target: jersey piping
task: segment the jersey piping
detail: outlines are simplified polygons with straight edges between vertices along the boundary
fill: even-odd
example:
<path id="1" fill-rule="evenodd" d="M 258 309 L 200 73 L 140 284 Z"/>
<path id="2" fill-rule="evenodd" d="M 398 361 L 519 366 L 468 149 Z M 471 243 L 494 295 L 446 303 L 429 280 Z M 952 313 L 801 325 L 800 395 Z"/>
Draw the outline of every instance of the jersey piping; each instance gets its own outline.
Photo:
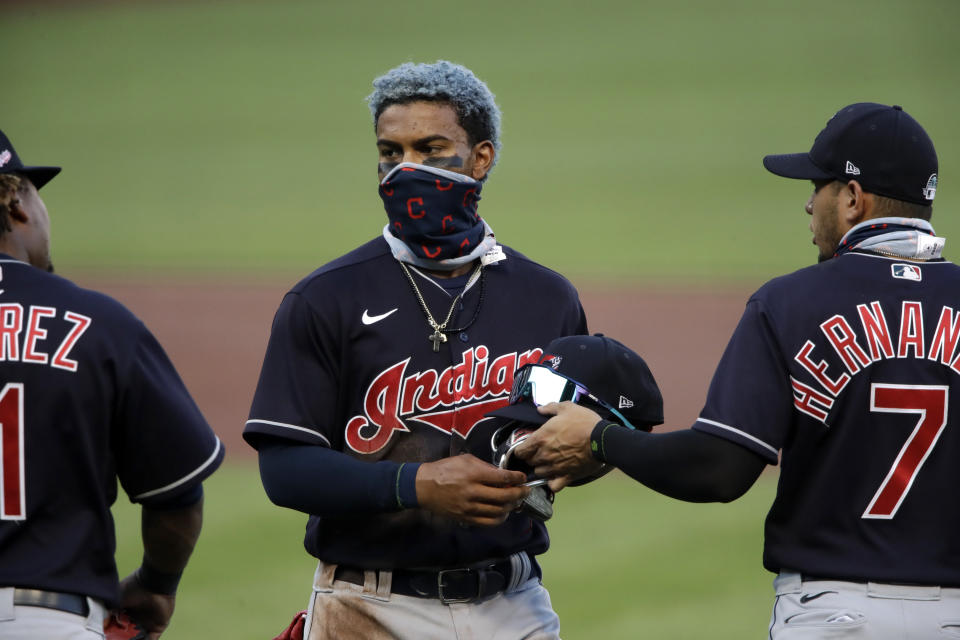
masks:
<path id="1" fill-rule="evenodd" d="M 715 421 L 699 417 L 696 421 L 712 425 L 731 432 L 737 435 L 747 439 L 761 446 L 765 449 L 772 453 L 772 455 L 777 456 L 778 450 L 759 439 L 749 434 L 734 427 Z"/>
<path id="2" fill-rule="evenodd" d="M 254 423 L 275 426 L 297 430 L 319 438 L 329 447 L 331 442 L 324 436 L 311 429 L 299 426 L 274 421 L 259 419 L 250 419 L 244 424 L 248 425 Z"/>
<path id="3" fill-rule="evenodd" d="M 184 484 L 201 473 L 218 458 L 223 445 L 218 437 L 216 439 L 216 445 L 211 456 L 192 472 L 177 480 L 165 486 L 133 496 L 132 500 L 140 500 L 164 493 L 177 487 Z"/>

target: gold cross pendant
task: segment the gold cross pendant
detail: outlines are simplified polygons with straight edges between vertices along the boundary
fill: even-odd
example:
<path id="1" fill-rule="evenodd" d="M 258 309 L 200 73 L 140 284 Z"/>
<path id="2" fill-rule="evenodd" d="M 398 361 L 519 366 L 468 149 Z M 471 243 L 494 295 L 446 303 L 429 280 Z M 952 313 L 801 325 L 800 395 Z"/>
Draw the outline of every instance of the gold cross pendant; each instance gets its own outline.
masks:
<path id="1" fill-rule="evenodd" d="M 441 342 L 442 343 L 447 343 L 447 336 L 438 329 L 436 329 L 434 333 L 427 338 L 433 342 L 433 352 L 439 352 Z"/>

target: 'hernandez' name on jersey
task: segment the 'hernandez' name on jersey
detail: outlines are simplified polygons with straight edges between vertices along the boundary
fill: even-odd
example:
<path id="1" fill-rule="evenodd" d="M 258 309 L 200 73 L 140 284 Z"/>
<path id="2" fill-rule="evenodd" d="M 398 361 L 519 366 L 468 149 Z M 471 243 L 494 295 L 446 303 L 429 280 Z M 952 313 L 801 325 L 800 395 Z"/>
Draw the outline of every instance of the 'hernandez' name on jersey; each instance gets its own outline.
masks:
<path id="1" fill-rule="evenodd" d="M 960 481 L 960 468 L 953 459 L 960 448 L 960 432 L 946 428 L 949 416 L 960 416 L 960 268 L 946 261 L 914 262 L 854 252 L 770 281 L 752 297 L 715 373 L 704 408 L 694 428 L 738 442 L 776 465 L 780 448 L 791 464 L 782 466 L 779 491 L 766 523 L 764 565 L 771 571 L 787 570 L 854 581 L 898 582 L 960 587 L 960 539 L 942 533 L 960 528 L 960 504 L 950 496 Z"/>

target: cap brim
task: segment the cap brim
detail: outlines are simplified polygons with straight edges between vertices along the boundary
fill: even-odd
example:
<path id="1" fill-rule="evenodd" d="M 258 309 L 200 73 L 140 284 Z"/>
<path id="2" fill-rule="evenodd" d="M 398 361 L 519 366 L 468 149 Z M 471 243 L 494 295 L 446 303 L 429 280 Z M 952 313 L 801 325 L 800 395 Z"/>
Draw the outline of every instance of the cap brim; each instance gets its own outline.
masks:
<path id="1" fill-rule="evenodd" d="M 32 166 L 30 167 L 23 167 L 15 170 L 14 172 L 27 176 L 33 184 L 35 188 L 39 190 L 43 186 L 51 180 L 61 171 L 61 167 L 43 166 Z"/>
<path id="2" fill-rule="evenodd" d="M 769 171 L 777 175 L 788 178 L 814 180 L 822 180 L 834 177 L 816 166 L 810 158 L 808 153 L 796 153 L 794 154 L 766 155 L 763 159 L 763 165 Z"/>
<path id="3" fill-rule="evenodd" d="M 531 424 L 542 425 L 552 416 L 540 414 L 535 405 L 529 402 L 520 402 L 520 403 L 509 405 L 485 414 L 485 417 L 501 417 L 516 420 L 524 423 Z"/>

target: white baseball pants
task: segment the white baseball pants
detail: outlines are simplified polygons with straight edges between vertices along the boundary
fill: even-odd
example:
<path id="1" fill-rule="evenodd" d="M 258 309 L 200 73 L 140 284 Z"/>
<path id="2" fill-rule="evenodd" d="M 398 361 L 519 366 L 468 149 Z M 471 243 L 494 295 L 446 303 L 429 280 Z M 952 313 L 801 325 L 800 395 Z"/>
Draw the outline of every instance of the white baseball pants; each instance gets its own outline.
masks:
<path id="1" fill-rule="evenodd" d="M 772 613 L 769 636 L 771 640 L 822 640 L 827 639 L 914 640 L 960 638 L 960 589 L 935 586 L 913 586 L 878 583 L 861 583 L 803 578 L 799 573 L 783 572 L 774 580 L 776 600 Z"/>

